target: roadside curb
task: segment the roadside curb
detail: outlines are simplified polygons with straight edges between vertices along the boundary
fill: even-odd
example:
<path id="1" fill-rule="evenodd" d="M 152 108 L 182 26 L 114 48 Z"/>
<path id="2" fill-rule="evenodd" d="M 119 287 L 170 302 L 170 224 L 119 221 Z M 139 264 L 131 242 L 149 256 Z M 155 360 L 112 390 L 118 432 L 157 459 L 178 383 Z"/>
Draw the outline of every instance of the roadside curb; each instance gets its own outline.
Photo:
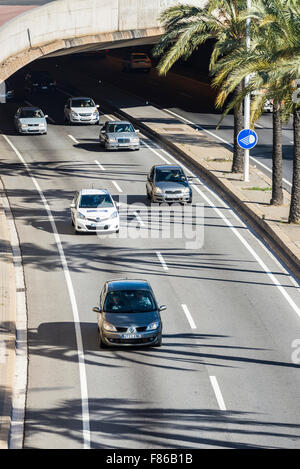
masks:
<path id="1" fill-rule="evenodd" d="M 0 179 L 0 195 L 8 227 L 12 254 L 15 280 L 15 305 L 16 309 L 15 340 L 15 363 L 12 396 L 12 406 L 10 420 L 10 429 L 8 437 L 8 449 L 23 449 L 24 428 L 25 408 L 27 381 L 27 368 L 28 363 L 27 342 L 27 313 L 26 292 L 24 274 L 19 240 L 14 220 L 1 178 Z"/>
<path id="2" fill-rule="evenodd" d="M 300 282 L 300 259 L 289 247 L 288 238 L 281 233 L 277 233 L 261 216 L 258 211 L 254 211 L 232 191 L 216 176 L 208 169 L 203 165 L 198 162 L 172 142 L 167 138 L 150 128 L 139 120 L 119 109 L 106 100 L 101 100 L 104 106 L 116 115 L 131 121 L 136 127 L 142 131 L 145 135 L 158 142 L 166 149 L 174 154 L 181 161 L 200 172 L 202 179 L 216 191 L 247 223 L 271 248 L 298 280 Z"/>

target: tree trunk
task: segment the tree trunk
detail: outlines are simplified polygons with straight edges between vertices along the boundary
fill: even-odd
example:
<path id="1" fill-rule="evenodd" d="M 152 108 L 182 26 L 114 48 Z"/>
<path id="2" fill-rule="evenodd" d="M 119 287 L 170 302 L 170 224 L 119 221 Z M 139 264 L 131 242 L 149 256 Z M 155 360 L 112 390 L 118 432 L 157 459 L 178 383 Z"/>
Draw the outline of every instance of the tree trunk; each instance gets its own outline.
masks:
<path id="1" fill-rule="evenodd" d="M 232 167 L 231 171 L 234 173 L 238 173 L 243 172 L 244 166 L 244 152 L 242 148 L 240 148 L 237 142 L 237 137 L 239 133 L 243 128 L 243 105 L 241 104 L 235 107 L 234 112 L 234 145 L 233 158 Z M 234 98 L 238 96 L 242 91 L 243 86 L 241 82 L 237 87 L 234 93 Z"/>
<path id="2" fill-rule="evenodd" d="M 293 174 L 292 189 L 290 210 L 289 217 L 289 223 L 300 223 L 300 107 L 296 108 L 295 106 L 294 111 L 293 125 L 294 135 L 294 143 L 293 166 Z"/>
<path id="3" fill-rule="evenodd" d="M 282 125 L 280 113 L 280 104 L 273 102 L 273 140 L 272 163 L 272 192 L 271 205 L 281 205 L 283 202 L 282 175 Z"/>

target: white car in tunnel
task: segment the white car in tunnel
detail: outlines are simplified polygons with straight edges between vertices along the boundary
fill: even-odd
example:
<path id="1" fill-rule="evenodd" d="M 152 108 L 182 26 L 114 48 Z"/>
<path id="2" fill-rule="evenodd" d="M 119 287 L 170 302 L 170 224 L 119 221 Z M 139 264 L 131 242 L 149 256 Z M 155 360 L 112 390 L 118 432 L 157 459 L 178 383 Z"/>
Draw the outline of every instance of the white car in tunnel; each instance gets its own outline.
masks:
<path id="1" fill-rule="evenodd" d="M 83 189 L 76 192 L 72 202 L 70 206 L 72 223 L 76 233 L 83 232 L 112 233 L 115 232 L 119 232 L 119 214 L 115 203 L 109 192 L 104 189 Z"/>
<path id="2" fill-rule="evenodd" d="M 67 124 L 84 123 L 95 124 L 99 124 L 99 105 L 95 104 L 94 100 L 88 97 L 69 97 L 64 108 L 64 119 Z"/>

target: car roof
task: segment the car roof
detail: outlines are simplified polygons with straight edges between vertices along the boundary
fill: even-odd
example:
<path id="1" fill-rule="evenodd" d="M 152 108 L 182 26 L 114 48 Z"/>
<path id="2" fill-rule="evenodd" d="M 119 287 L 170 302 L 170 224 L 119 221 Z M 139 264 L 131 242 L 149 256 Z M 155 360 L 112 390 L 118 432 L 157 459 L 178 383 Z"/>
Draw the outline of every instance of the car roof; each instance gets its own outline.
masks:
<path id="1" fill-rule="evenodd" d="M 78 192 L 82 195 L 90 195 L 105 194 L 109 194 L 109 191 L 105 189 L 82 189 Z"/>
<path id="2" fill-rule="evenodd" d="M 109 122 L 111 124 L 132 124 L 128 121 L 122 120 L 118 121 L 106 121 Z"/>
<path id="3" fill-rule="evenodd" d="M 93 99 L 90 97 L 83 96 L 77 97 L 78 96 L 74 97 L 71 97 L 72 100 L 89 99 Z"/>
<path id="4" fill-rule="evenodd" d="M 182 167 L 179 165 L 155 165 L 154 168 L 157 169 L 165 170 L 166 169 L 175 169 L 179 170 L 178 169 L 183 171 Z"/>
<path id="5" fill-rule="evenodd" d="M 30 106 L 21 106 L 20 109 L 23 110 L 31 110 L 33 111 L 40 110 L 38 111 L 42 110 L 38 107 Z"/>
<path id="6" fill-rule="evenodd" d="M 125 290 L 139 290 L 137 289 L 146 290 L 151 290 L 149 283 L 145 280 L 122 279 L 121 279 L 119 279 L 115 280 L 107 281 L 108 289 L 108 291 Z"/>

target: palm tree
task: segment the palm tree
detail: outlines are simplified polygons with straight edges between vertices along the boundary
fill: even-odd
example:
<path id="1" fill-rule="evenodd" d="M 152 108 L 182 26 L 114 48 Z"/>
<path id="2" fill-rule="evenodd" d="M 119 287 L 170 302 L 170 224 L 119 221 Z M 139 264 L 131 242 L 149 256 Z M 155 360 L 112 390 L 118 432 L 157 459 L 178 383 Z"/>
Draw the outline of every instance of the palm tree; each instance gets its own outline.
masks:
<path id="1" fill-rule="evenodd" d="M 286 57 L 293 57 L 297 55 L 295 46 L 297 42 L 299 48 L 299 31 L 296 27 L 295 10 L 291 5 L 294 0 L 285 1 L 281 0 L 257 0 L 253 5 L 253 9 L 249 15 L 252 19 L 252 43 L 250 52 L 246 53 L 244 49 L 238 50 L 226 57 L 221 58 L 212 71 L 215 73 L 214 85 L 222 88 L 217 99 L 217 105 L 222 105 L 225 99 L 249 73 L 251 78 L 248 88 L 231 102 L 225 111 L 224 115 L 234 106 L 242 100 L 244 95 L 252 91 L 265 90 L 262 94 L 256 96 L 252 104 L 252 126 L 260 116 L 263 110 L 263 105 L 266 99 L 273 99 L 273 143 L 272 158 L 273 162 L 272 181 L 272 195 L 271 204 L 280 205 L 283 201 L 282 178 L 282 119 L 284 115 L 286 121 L 289 116 L 291 88 L 291 80 L 283 71 L 283 64 Z M 286 65 L 286 72 L 291 70 Z"/>
<path id="2" fill-rule="evenodd" d="M 162 56 L 157 67 L 160 75 L 165 75 L 173 65 L 180 58 L 187 59 L 200 45 L 205 43 L 209 39 L 214 39 L 215 43 L 211 57 L 210 64 L 211 70 L 221 56 L 226 56 L 239 47 L 245 47 L 245 36 L 246 30 L 245 21 L 241 19 L 241 14 L 246 10 L 246 0 L 210 0 L 205 7 L 199 7 L 187 5 L 179 5 L 168 8 L 162 14 L 160 18 L 166 31 L 162 36 L 159 42 L 155 47 L 153 53 L 157 56 Z M 242 104 L 236 104 L 234 111 L 234 146 L 232 172 L 243 172 L 243 150 L 238 146 L 236 137 L 243 126 L 242 117 Z M 237 89 L 233 91 L 237 95 L 241 92 L 240 85 L 237 85 Z"/>

